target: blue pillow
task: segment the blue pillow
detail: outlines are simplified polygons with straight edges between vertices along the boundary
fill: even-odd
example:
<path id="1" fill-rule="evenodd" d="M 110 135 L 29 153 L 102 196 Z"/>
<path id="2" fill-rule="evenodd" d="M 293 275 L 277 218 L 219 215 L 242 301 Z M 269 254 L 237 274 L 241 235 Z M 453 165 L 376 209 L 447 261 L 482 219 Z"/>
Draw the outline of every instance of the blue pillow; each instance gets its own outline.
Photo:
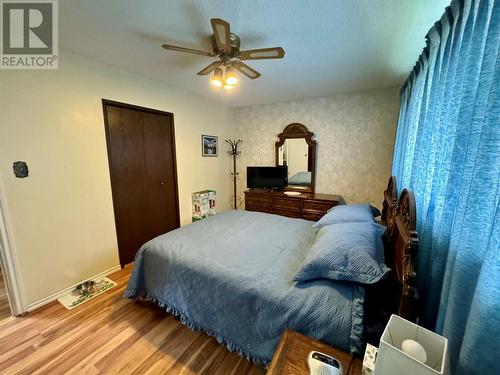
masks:
<path id="1" fill-rule="evenodd" d="M 386 228 L 382 225 L 372 222 L 354 222 L 325 226 L 318 231 L 316 239 L 305 258 L 300 269 L 294 277 L 294 281 L 302 282 L 315 279 L 326 279 L 357 282 L 367 284 L 372 284 L 383 278 L 390 270 L 384 263 L 384 249 L 382 241 L 382 236 Z"/>
<path id="2" fill-rule="evenodd" d="M 367 204 L 357 204 L 355 205 L 339 205 L 332 208 L 317 222 L 312 226 L 315 228 L 320 228 L 326 225 L 349 222 L 374 222 L 374 217 L 380 215 L 379 210 L 372 206 Z"/>

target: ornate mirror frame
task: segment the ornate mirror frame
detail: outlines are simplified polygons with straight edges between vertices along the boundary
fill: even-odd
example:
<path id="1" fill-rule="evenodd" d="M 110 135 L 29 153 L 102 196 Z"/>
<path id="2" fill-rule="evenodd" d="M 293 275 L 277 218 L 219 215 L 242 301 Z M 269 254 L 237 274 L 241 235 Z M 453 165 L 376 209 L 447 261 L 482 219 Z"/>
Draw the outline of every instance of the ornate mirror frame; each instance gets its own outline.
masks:
<path id="1" fill-rule="evenodd" d="M 314 133 L 309 131 L 305 125 L 298 123 L 292 123 L 285 127 L 282 133 L 278 134 L 278 140 L 275 144 L 275 156 L 276 166 L 279 166 L 279 148 L 284 144 L 286 139 L 304 138 L 308 146 L 308 169 L 311 173 L 311 185 L 307 188 L 301 188 L 287 187 L 286 190 L 291 190 L 305 192 L 314 192 L 315 186 L 316 162 L 316 140 L 313 139 Z"/>

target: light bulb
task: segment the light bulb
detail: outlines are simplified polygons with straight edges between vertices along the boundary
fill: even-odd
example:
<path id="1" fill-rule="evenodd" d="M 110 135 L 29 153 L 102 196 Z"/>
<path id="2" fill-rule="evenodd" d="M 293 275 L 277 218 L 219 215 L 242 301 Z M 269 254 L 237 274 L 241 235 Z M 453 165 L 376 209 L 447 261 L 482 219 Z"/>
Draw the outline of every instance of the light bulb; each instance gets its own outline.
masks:
<path id="1" fill-rule="evenodd" d="M 224 87 L 225 90 L 231 90 L 236 86 L 229 84 L 225 84 Z"/>
<path id="2" fill-rule="evenodd" d="M 222 69 L 218 68 L 216 68 L 214 72 L 213 76 L 210 82 L 211 82 L 211 84 L 217 87 L 221 87 L 223 86 L 222 75 Z"/>
<path id="3" fill-rule="evenodd" d="M 226 73 L 224 78 L 224 82 L 229 85 L 236 85 L 238 82 L 238 78 L 234 69 L 235 68 L 229 67 L 226 68 Z"/>
<path id="4" fill-rule="evenodd" d="M 427 354 L 423 346 L 418 342 L 414 340 L 410 339 L 407 339 L 402 342 L 402 346 L 401 348 L 403 352 L 407 354 L 411 357 L 420 362 L 425 364 L 427 360 Z"/>

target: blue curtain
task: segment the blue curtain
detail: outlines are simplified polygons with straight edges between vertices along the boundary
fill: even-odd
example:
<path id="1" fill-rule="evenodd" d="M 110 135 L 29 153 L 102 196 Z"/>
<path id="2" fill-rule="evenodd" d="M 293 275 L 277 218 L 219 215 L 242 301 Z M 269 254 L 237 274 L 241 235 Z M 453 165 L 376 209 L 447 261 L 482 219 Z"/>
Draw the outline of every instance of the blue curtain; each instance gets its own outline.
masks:
<path id="1" fill-rule="evenodd" d="M 410 187 L 415 192 L 420 245 L 418 259 L 418 286 L 424 306 L 422 324 L 449 338 L 450 369 L 457 374 L 487 374 L 500 373 L 500 126 L 499 62 L 498 58 L 500 39 L 500 0 L 454 0 L 426 36 L 427 44 L 417 63 L 401 90 L 401 104 L 393 162 L 393 173 L 398 179 L 399 187 Z"/>

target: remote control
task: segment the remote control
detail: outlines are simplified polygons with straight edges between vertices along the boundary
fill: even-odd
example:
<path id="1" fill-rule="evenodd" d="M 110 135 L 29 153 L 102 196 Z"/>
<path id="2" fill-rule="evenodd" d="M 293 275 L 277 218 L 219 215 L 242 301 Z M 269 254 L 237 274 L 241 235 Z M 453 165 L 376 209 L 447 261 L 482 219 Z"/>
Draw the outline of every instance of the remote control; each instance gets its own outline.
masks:
<path id="1" fill-rule="evenodd" d="M 342 375 L 343 371 L 342 366 L 339 361 L 332 357 L 323 353 L 313 351 L 308 354 L 308 363 L 310 371 L 310 375 Z"/>

